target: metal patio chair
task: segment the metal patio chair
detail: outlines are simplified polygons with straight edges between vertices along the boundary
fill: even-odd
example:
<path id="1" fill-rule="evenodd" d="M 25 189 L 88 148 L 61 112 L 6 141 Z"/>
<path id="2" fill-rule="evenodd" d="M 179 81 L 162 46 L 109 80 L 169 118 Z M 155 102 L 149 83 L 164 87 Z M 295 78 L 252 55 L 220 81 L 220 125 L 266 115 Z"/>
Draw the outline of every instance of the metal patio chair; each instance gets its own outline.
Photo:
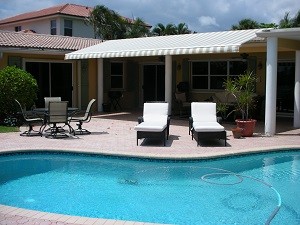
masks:
<path id="1" fill-rule="evenodd" d="M 45 133 L 47 134 L 45 136 L 48 138 L 58 138 L 69 137 L 69 134 L 75 134 L 73 129 L 69 123 L 68 116 L 68 102 L 66 101 L 59 101 L 55 102 L 51 101 L 49 103 L 48 109 L 47 120 L 46 125 L 50 125 L 49 131 Z M 63 126 L 67 125 L 69 129 L 69 133 L 66 133 L 66 131 L 64 128 L 63 130 L 61 126 L 58 126 L 58 124 L 63 124 Z"/>
<path id="2" fill-rule="evenodd" d="M 27 130 L 20 134 L 20 136 L 40 136 L 41 134 L 40 128 L 39 131 L 35 131 L 33 128 L 34 124 L 43 124 L 43 119 L 39 117 L 33 117 L 33 115 L 31 112 L 29 117 L 29 113 L 28 113 L 24 110 L 23 109 L 20 103 L 16 98 L 15 101 L 19 107 L 20 113 L 22 116 L 23 121 L 27 124 L 29 128 Z"/>
<path id="3" fill-rule="evenodd" d="M 51 101 L 57 101 L 55 102 L 61 101 L 61 97 L 44 97 L 45 104 L 45 108 L 48 108 L 50 100 Z"/>
<path id="4" fill-rule="evenodd" d="M 84 123 L 88 123 L 91 120 L 92 116 L 92 110 L 91 110 L 94 103 L 95 103 L 96 99 L 91 99 L 89 103 L 84 114 L 84 116 L 79 117 L 75 115 L 71 117 L 68 118 L 69 122 L 77 122 L 77 129 L 74 130 L 74 131 L 76 135 L 91 134 L 91 132 L 86 129 L 82 128 L 82 124 Z"/>

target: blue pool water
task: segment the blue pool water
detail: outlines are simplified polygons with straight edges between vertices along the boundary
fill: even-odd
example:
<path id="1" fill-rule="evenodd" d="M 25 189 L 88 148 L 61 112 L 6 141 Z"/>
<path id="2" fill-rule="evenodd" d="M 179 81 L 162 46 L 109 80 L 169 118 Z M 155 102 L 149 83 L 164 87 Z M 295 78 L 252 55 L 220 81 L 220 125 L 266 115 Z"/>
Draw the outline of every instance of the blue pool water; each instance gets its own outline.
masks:
<path id="1" fill-rule="evenodd" d="M 210 224 L 278 224 L 300 224 L 300 151 L 284 151 L 280 152 L 250 155 L 209 160 L 181 161 L 149 160 L 126 158 L 108 157 L 93 155 L 41 152 L 37 152 L 0 155 L 0 204 L 42 211 L 72 215 L 126 220 L 187 225 Z"/>

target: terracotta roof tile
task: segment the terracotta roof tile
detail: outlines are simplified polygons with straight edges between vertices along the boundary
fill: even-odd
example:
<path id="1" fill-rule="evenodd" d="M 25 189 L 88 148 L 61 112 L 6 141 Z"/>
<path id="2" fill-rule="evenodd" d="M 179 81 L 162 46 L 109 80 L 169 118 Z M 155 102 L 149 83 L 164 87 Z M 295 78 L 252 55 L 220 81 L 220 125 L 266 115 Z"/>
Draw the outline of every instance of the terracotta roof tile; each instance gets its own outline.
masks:
<path id="1" fill-rule="evenodd" d="M 73 4 L 62 4 L 64 5 L 59 5 L 40 10 L 21 14 L 8 18 L 1 20 L 0 21 L 0 25 L 19 21 L 24 20 L 31 19 L 48 16 L 59 14 L 69 15 L 73 16 L 82 17 L 88 17 L 90 12 L 94 9 L 93 8 L 85 6 Z"/>
<path id="2" fill-rule="evenodd" d="M 0 29 L 0 47 L 21 48 L 45 49 L 52 50 L 67 50 L 72 51 L 77 50 L 101 43 L 102 41 L 98 39 L 85 38 L 54 35 L 39 34 L 18 32 L 2 31 Z"/>

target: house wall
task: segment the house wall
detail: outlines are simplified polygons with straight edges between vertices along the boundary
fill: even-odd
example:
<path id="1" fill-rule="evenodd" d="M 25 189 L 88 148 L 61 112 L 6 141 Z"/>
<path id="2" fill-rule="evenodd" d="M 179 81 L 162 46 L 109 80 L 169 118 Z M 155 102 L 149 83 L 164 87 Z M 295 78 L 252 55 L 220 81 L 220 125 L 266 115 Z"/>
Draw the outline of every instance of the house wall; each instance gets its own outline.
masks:
<path id="1" fill-rule="evenodd" d="M 44 62 L 54 62 L 71 63 L 71 61 L 65 61 L 64 59 L 64 55 L 44 55 L 40 54 L 18 53 L 3 53 L 2 58 L 0 58 L 0 69 L 2 69 L 7 66 L 10 65 L 15 65 L 23 69 L 25 65 L 25 61 Z M 74 88 L 73 90 L 72 99 L 72 103 L 74 107 L 78 107 L 78 94 L 77 96 L 78 88 L 77 86 L 78 82 L 78 70 L 77 63 L 73 63 L 72 70 L 72 80 L 73 78 L 72 84 Z"/>
<path id="2" fill-rule="evenodd" d="M 64 21 L 65 19 L 74 21 L 73 22 L 73 28 L 72 32 L 74 37 L 94 38 L 94 32 L 92 26 L 88 25 L 85 24 L 84 19 L 85 18 L 66 16 L 50 16 L 52 17 L 42 18 L 27 21 L 23 21 L 9 24 L 10 25 L 0 25 L 0 30 L 15 31 L 15 26 L 21 26 L 22 31 L 23 30 L 32 30 L 36 32 L 36 33 L 45 34 L 51 34 L 51 28 L 50 21 L 52 20 L 56 20 L 57 35 L 64 35 Z"/>
<path id="3" fill-rule="evenodd" d="M 46 34 L 50 34 L 50 19 L 40 18 L 42 19 L 31 21 L 22 21 L 14 23 L 7 25 L 1 25 L 0 28 L 2 30 L 15 31 L 15 27 L 17 26 L 21 26 L 21 29 L 24 30 L 32 30 L 36 32 L 37 33 Z"/>
<path id="4" fill-rule="evenodd" d="M 160 57 L 154 57 L 123 58 L 113 59 L 104 59 L 105 63 L 104 64 L 104 102 L 109 102 L 108 93 L 110 89 L 110 61 L 124 61 L 124 75 L 125 83 L 123 93 L 123 97 L 121 100 L 121 104 L 124 109 L 131 109 L 139 107 L 142 96 L 142 65 L 149 63 L 161 63 Z M 172 56 L 173 64 L 173 73 L 174 73 L 172 85 L 173 92 L 175 92 L 177 84 L 182 81 L 186 81 L 190 82 L 190 75 L 186 68 L 185 63 L 191 60 L 211 60 L 234 59 L 239 58 L 241 53 L 234 53 L 230 54 L 212 54 L 190 55 Z M 252 52 L 248 53 L 250 58 L 255 61 L 255 71 L 257 78 L 257 83 L 256 90 L 257 94 L 264 97 L 265 95 L 265 87 L 266 79 L 265 75 L 266 71 L 266 52 Z M 90 60 L 90 66 L 90 77 L 91 78 L 90 85 L 90 96 L 98 95 L 96 91 L 97 88 L 97 68 L 96 60 Z M 204 101 L 213 95 L 216 91 L 195 91 L 191 90 L 190 95 L 191 99 L 195 101 Z M 278 56 L 278 60 L 294 60 L 295 56 L 295 52 L 280 52 Z M 176 66 L 180 65 L 179 68 Z"/>

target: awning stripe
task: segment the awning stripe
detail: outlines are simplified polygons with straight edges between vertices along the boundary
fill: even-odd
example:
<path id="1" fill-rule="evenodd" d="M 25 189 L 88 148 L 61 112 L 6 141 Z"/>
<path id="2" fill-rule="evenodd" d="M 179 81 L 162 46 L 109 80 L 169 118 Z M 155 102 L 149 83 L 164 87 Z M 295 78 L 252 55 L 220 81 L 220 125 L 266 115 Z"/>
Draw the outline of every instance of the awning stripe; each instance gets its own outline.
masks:
<path id="1" fill-rule="evenodd" d="M 132 57 L 151 56 L 174 55 L 199 54 L 216 53 L 225 53 L 238 52 L 240 47 L 243 43 L 247 42 L 256 37 L 256 32 L 261 31 L 257 29 L 255 30 L 245 30 L 233 31 L 217 32 L 167 36 L 126 39 L 106 41 L 100 44 L 76 51 L 65 55 L 65 59 L 77 59 L 100 58 L 109 58 Z"/>

